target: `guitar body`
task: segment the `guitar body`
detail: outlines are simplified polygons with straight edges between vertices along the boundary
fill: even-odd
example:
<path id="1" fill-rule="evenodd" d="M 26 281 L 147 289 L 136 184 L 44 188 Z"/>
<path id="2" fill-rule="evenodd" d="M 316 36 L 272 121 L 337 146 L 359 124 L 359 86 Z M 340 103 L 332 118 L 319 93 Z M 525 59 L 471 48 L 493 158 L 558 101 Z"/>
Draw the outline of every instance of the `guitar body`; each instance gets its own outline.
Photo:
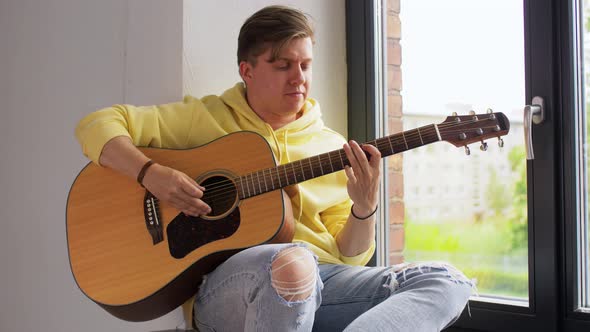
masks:
<path id="1" fill-rule="evenodd" d="M 213 217 L 207 219 L 188 217 L 172 207 L 163 203 L 156 209 L 157 200 L 133 180 L 108 169 L 90 163 L 80 173 L 72 186 L 67 203 L 67 234 L 70 263 L 75 280 L 84 294 L 115 316 L 130 321 L 142 321 L 156 318 L 176 308 L 197 292 L 203 276 L 232 255 L 246 248 L 264 243 L 291 241 L 283 224 L 283 197 L 279 189 L 243 200 L 239 199 L 236 191 L 229 190 L 225 205 L 213 208 Z M 158 163 L 184 172 L 206 187 L 208 179 L 231 185 L 231 179 L 257 170 L 276 166 L 272 152 L 265 139 L 252 132 L 237 132 L 194 149 L 180 150 L 140 148 L 143 153 Z M 158 211 L 157 220 L 148 218 Z"/>

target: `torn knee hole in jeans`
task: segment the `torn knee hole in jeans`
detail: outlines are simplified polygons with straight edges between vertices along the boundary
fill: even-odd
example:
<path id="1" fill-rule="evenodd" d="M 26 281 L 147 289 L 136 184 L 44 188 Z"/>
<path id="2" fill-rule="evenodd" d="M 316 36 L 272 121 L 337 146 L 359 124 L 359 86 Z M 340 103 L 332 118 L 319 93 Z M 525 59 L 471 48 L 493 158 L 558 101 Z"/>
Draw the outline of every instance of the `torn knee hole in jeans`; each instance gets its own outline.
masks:
<path id="1" fill-rule="evenodd" d="M 289 303 L 293 302 L 304 301 L 310 297 L 315 289 L 317 281 L 317 268 L 314 257 L 305 249 L 296 245 L 283 250 L 277 253 L 273 260 L 271 270 L 271 284 L 279 296 Z"/>
<path id="2" fill-rule="evenodd" d="M 477 295 L 476 283 L 477 279 L 469 279 L 460 271 L 450 264 L 442 262 L 427 262 L 411 263 L 407 262 L 391 266 L 385 284 L 382 286 L 388 288 L 394 291 L 400 287 L 400 282 L 403 283 L 408 280 L 409 274 L 413 274 L 417 273 L 422 274 L 434 271 L 435 270 L 443 272 L 444 271 L 449 279 L 456 283 L 462 283 L 469 284 L 472 288 L 473 292 Z M 401 282 L 399 279 L 401 274 Z"/>

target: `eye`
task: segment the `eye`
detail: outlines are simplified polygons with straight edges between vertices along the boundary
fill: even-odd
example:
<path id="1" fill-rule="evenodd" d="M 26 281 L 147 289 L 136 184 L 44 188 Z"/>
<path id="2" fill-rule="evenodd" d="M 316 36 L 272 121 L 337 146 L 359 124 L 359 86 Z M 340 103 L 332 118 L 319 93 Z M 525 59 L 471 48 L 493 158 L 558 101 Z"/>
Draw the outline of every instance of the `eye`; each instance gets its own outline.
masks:
<path id="1" fill-rule="evenodd" d="M 289 64 L 287 63 L 280 63 L 276 68 L 280 70 L 285 70 L 289 69 Z"/>

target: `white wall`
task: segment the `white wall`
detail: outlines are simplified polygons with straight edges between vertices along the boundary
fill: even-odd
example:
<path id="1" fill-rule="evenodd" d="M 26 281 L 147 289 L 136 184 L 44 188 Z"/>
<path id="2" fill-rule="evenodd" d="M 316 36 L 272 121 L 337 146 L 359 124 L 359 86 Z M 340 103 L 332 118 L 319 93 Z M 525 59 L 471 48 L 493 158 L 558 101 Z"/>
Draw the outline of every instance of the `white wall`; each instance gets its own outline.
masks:
<path id="1" fill-rule="evenodd" d="M 65 227 L 65 207 L 69 188 L 78 172 L 86 162 L 73 135 L 76 123 L 85 114 L 102 107 L 121 102 L 139 102 L 150 103 L 177 100 L 182 96 L 181 71 L 182 26 L 175 22 L 182 21 L 182 1 L 133 0 L 129 2 L 117 0 L 88 1 L 70 0 L 35 1 L 31 0 L 2 0 L 0 4 L 0 130 L 0 206 L 0 265 L 0 331 L 150 331 L 172 328 L 184 321 L 178 311 L 155 321 L 144 323 L 129 323 L 115 318 L 86 298 L 78 289 L 71 274 L 67 254 Z M 152 41 L 167 48 L 144 57 L 145 51 L 153 48 Z M 160 16 L 157 26 L 148 24 L 150 17 Z"/>
<path id="2" fill-rule="evenodd" d="M 292 0 L 288 1 L 254 0 L 243 1 L 235 0 L 200 1 L 185 0 L 184 24 L 184 51 L 183 55 L 184 93 L 199 97 L 209 94 L 220 94 L 235 83 L 241 81 L 238 71 L 237 60 L 237 39 L 241 25 L 252 14 L 262 7 L 273 4 L 288 5 L 299 9 L 311 16 L 316 32 L 316 43 L 314 47 L 313 82 L 310 96 L 317 99 L 320 103 L 326 125 L 343 134 L 347 135 L 347 98 L 345 20 L 345 0 Z"/>
<path id="3" fill-rule="evenodd" d="M 173 328 L 184 323 L 179 309 L 153 322 L 129 323 L 113 317 L 85 297 L 78 289 L 71 274 L 67 254 L 65 227 L 65 210 L 68 191 L 76 175 L 86 162 L 73 135 L 75 125 L 83 115 L 102 107 L 118 103 L 153 104 L 179 100 L 182 96 L 182 22 L 184 5 L 192 6 L 195 2 L 152 0 L 113 0 L 91 1 L 69 0 L 1 0 L 0 5 L 0 265 L 0 331 L 153 331 Z M 336 128 L 346 128 L 345 117 L 344 0 L 315 3 L 311 1 L 298 2 L 316 17 L 319 25 L 329 25 L 333 33 L 319 33 L 318 42 L 331 45 L 326 51 L 316 47 L 316 56 L 321 59 L 321 53 L 336 50 L 337 54 L 330 60 L 326 57 L 316 62 L 315 92 L 319 99 L 319 86 L 324 84 L 326 90 L 332 90 L 326 98 L 320 97 L 329 123 Z M 213 30 L 210 26 L 247 16 L 266 1 L 216 1 L 198 2 L 208 14 L 192 22 L 192 30 L 202 29 L 219 35 L 220 39 L 235 41 L 235 25 L 219 25 Z M 225 53 L 231 53 L 230 68 L 234 68 L 234 50 L 228 51 L 226 46 L 204 46 L 202 53 L 219 54 L 219 60 L 206 63 L 216 72 L 227 68 Z M 197 92 L 210 84 L 215 92 L 231 83 L 221 81 L 201 81 Z M 334 72 L 327 75 L 318 68 L 323 66 Z M 209 76 L 197 69 L 195 76 Z M 338 112 L 329 113 L 331 107 Z"/>

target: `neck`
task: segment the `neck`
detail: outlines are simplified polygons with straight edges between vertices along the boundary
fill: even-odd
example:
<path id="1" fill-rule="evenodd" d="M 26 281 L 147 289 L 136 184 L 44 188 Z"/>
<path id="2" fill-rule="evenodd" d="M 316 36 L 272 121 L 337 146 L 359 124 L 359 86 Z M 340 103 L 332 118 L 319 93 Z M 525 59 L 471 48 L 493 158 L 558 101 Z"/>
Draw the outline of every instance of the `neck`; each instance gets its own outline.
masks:
<path id="1" fill-rule="evenodd" d="M 271 126 L 273 130 L 276 130 L 284 126 L 285 126 L 294 121 L 299 117 L 298 115 L 299 113 L 293 115 L 285 116 L 272 116 L 275 115 L 271 113 L 270 116 L 264 116 L 254 110 L 254 112 L 258 114 L 260 118 Z"/>
<path id="2" fill-rule="evenodd" d="M 271 126 L 274 131 L 296 120 L 301 116 L 303 112 L 299 111 L 295 113 L 286 113 L 276 112 L 272 110 L 265 110 L 263 106 L 257 106 L 256 98 L 250 97 L 246 90 L 246 100 L 251 109 L 265 122 Z"/>

